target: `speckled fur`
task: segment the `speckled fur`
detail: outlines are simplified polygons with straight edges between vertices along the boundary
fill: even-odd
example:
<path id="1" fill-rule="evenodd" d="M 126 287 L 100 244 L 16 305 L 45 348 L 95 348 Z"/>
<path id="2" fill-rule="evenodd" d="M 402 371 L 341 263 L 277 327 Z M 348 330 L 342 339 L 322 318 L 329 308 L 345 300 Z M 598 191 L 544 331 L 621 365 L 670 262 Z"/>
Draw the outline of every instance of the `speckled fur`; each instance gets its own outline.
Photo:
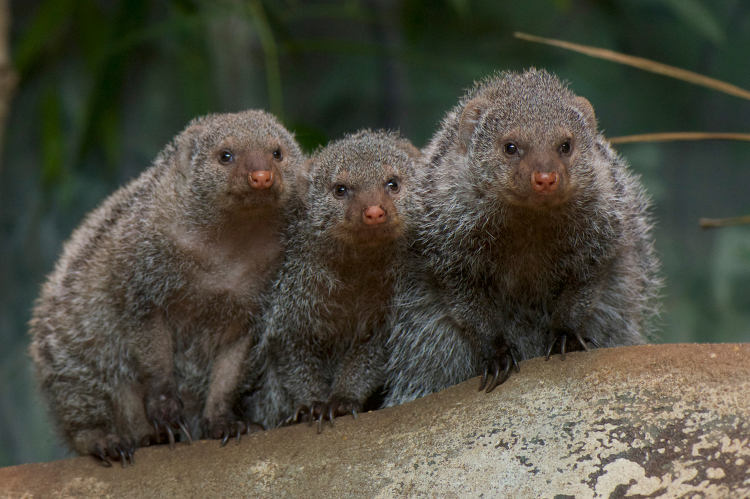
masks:
<path id="1" fill-rule="evenodd" d="M 559 326 L 575 329 L 606 347 L 644 343 L 651 333 L 661 281 L 653 245 L 649 201 L 639 181 L 598 132 L 590 103 L 575 95 L 554 76 L 542 71 L 530 70 L 521 74 L 503 72 L 476 85 L 444 119 L 441 127 L 425 150 L 415 189 L 423 208 L 418 220 L 419 236 L 406 264 L 408 270 L 397 291 L 389 350 L 387 406 L 405 402 L 481 374 L 481 366 L 507 353 L 512 344 L 519 360 L 543 355 Z M 503 152 L 504 139 L 524 140 L 531 147 L 544 147 L 565 136 L 571 137 L 576 147 L 569 169 L 569 191 L 566 201 L 554 207 L 529 207 L 512 194 L 513 173 Z M 460 122 L 466 106 L 474 106 L 472 133 L 462 138 Z"/>
<path id="2" fill-rule="evenodd" d="M 315 154 L 310 161 L 310 178 L 306 210 L 292 225 L 289 248 L 265 318 L 266 327 L 261 345 L 262 357 L 266 359 L 262 383 L 250 400 L 251 418 L 271 428 L 293 413 L 298 406 L 314 402 L 349 401 L 348 409 L 359 407 L 383 381 L 384 349 L 386 338 L 386 315 L 405 245 L 413 228 L 407 215 L 411 212 L 413 168 L 420 151 L 394 133 L 363 131 L 330 144 Z M 389 221 L 381 227 L 388 232 L 377 237 L 361 222 L 363 206 L 378 204 L 385 209 Z M 352 198 L 338 200 L 333 192 L 337 184 L 347 185 Z M 401 188 L 397 194 L 387 192 L 386 183 L 396 178 Z"/>
<path id="3" fill-rule="evenodd" d="M 284 247 L 283 231 L 290 213 L 299 207 L 297 187 L 304 158 L 292 135 L 272 116 L 260 110 L 247 112 L 211 115 L 193 120 L 159 155 L 150 169 L 109 197 L 80 224 L 64 247 L 63 253 L 43 287 L 30 323 L 31 349 L 43 393 L 64 440 L 79 454 L 96 453 L 96 445 L 116 458 L 116 446 L 160 439 L 152 423 L 155 418 L 169 425 L 182 415 L 197 436 L 202 422 L 215 430 L 234 418 L 230 408 L 253 342 L 266 293 L 279 266 Z M 241 157 L 272 158 L 272 151 L 281 149 L 282 161 L 269 160 L 277 179 L 273 187 L 259 194 L 248 187 L 246 174 L 219 162 L 219 154 L 226 149 Z"/>

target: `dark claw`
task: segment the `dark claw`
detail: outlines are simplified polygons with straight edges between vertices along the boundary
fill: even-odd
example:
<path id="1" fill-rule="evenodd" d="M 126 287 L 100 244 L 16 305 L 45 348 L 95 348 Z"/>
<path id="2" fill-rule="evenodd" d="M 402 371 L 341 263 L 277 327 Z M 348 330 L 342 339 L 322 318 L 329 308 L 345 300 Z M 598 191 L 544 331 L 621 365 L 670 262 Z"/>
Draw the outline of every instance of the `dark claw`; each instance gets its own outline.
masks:
<path id="1" fill-rule="evenodd" d="M 486 390 L 486 393 L 490 393 L 492 391 L 500 384 L 507 380 L 509 369 L 512 364 L 510 360 L 506 358 L 505 367 L 503 371 L 502 376 L 499 375 L 499 366 L 497 362 L 493 363 L 494 367 L 492 380 Z"/>
<path id="2" fill-rule="evenodd" d="M 482 378 L 479 391 L 485 390 L 486 393 L 489 393 L 509 378 L 511 369 L 515 369 L 519 373 L 520 369 L 512 347 L 502 355 L 502 361 L 499 357 L 484 363 Z M 492 368 L 492 376 L 490 379 L 489 372 L 490 364 Z"/>
<path id="3" fill-rule="evenodd" d="M 549 345 L 547 349 L 545 357 L 545 361 L 547 361 L 550 359 L 552 350 L 554 346 L 556 343 L 556 339 L 549 344 Z"/>
<path id="4" fill-rule="evenodd" d="M 562 331 L 557 333 L 557 335 L 549 345 L 546 352 L 545 360 L 549 360 L 553 349 L 557 342 L 560 341 L 560 346 L 561 360 L 565 360 L 567 341 L 569 334 Z M 573 334 L 584 351 L 588 352 L 591 350 L 587 344 L 588 343 L 592 344 L 595 348 L 599 348 L 599 344 L 591 338 L 582 336 L 577 330 Z"/>
<path id="5" fill-rule="evenodd" d="M 95 457 L 100 460 L 102 464 L 106 467 L 112 467 L 112 463 L 111 463 L 102 449 L 99 444 L 96 444 L 94 448 L 94 454 L 93 452 L 94 457 Z"/>
<path id="6" fill-rule="evenodd" d="M 172 430 L 170 426 L 169 425 L 165 425 L 165 427 L 169 441 L 170 449 L 174 449 L 175 447 L 175 438 Z"/>
<path id="7" fill-rule="evenodd" d="M 134 458 L 136 446 L 134 441 L 133 441 L 129 450 L 129 457 L 130 463 L 131 465 L 135 465 L 135 458 Z"/>
<path id="8" fill-rule="evenodd" d="M 223 447 L 226 445 L 230 437 L 230 435 L 227 431 L 227 433 L 225 433 L 223 438 L 222 439 L 220 446 Z"/>
<path id="9" fill-rule="evenodd" d="M 160 432 L 158 423 L 155 421 L 154 420 L 153 425 L 155 429 L 155 436 L 156 434 L 155 440 L 157 444 L 161 443 L 161 432 Z"/>
<path id="10" fill-rule="evenodd" d="M 301 418 L 307 413 L 311 413 L 311 410 L 307 405 L 303 405 L 298 408 L 293 417 L 292 421 L 293 423 L 297 423 L 301 422 Z"/>
<path id="11" fill-rule="evenodd" d="M 589 347 L 586 344 L 586 339 L 579 334 L 581 333 L 576 332 L 576 337 L 580 344 L 581 344 L 585 351 L 590 351 Z"/>
<path id="12" fill-rule="evenodd" d="M 121 447 L 117 446 L 117 450 L 119 454 L 121 463 L 124 469 L 127 465 L 126 453 L 125 452 Z"/>
<path id="13" fill-rule="evenodd" d="M 486 361 L 483 366 L 483 371 L 479 389 L 480 393 L 486 387 L 488 378 L 488 364 Z"/>
<path id="14" fill-rule="evenodd" d="M 186 436 L 188 440 L 189 445 L 192 445 L 193 441 L 191 433 L 183 417 L 180 417 L 177 423 L 177 424 L 181 430 Z"/>
<path id="15" fill-rule="evenodd" d="M 322 423 L 324 416 L 324 411 L 321 411 L 319 416 L 318 419 L 318 428 L 317 432 L 319 435 L 322 431 Z"/>
<path id="16" fill-rule="evenodd" d="M 600 348 L 599 344 L 591 338 L 589 337 L 583 337 L 586 343 L 591 343 L 596 349 Z"/>

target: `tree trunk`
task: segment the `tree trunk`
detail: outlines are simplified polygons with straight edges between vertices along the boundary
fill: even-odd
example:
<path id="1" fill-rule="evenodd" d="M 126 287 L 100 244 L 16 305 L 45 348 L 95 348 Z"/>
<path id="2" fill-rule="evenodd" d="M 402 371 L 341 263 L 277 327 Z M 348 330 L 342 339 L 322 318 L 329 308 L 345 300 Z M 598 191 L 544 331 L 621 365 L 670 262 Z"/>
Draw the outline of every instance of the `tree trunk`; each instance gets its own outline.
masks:
<path id="1" fill-rule="evenodd" d="M 750 497 L 750 344 L 688 344 L 613 348 L 570 354 L 563 363 L 557 355 L 547 362 L 538 358 L 521 363 L 521 371 L 489 394 L 478 392 L 479 378 L 398 407 L 338 419 L 317 434 L 315 426 L 301 425 L 254 434 L 221 448 L 216 440 L 179 445 L 172 451 L 166 446 L 139 449 L 135 466 L 105 468 L 89 457 L 0 469 L 0 498 L 42 497 L 191 498 L 234 497 L 468 497 L 561 498 L 678 497 L 729 498 Z"/>

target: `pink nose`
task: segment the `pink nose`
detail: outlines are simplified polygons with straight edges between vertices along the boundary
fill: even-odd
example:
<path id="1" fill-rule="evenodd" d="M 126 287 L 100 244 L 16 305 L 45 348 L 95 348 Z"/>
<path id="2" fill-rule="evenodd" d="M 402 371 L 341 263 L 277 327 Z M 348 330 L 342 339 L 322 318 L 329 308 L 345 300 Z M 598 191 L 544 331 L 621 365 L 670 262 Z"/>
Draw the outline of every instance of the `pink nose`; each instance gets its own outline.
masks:
<path id="1" fill-rule="evenodd" d="M 386 218 L 386 214 L 384 210 L 379 206 L 368 206 L 363 213 L 363 220 L 365 224 L 370 225 L 377 225 L 385 222 Z"/>
<path id="2" fill-rule="evenodd" d="M 273 185 L 274 181 L 274 175 L 273 171 L 251 171 L 248 176 L 248 181 L 250 186 L 255 189 L 268 189 Z"/>
<path id="3" fill-rule="evenodd" d="M 559 186 L 558 175 L 556 172 L 533 172 L 531 183 L 534 190 L 541 193 L 544 192 L 553 192 Z"/>

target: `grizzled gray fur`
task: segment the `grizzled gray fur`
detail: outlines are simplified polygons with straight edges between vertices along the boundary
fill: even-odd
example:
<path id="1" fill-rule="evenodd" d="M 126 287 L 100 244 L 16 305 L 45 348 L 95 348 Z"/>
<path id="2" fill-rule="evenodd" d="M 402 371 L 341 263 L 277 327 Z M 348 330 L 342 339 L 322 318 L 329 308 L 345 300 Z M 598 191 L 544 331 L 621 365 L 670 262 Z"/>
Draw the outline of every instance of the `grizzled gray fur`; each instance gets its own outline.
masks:
<path id="1" fill-rule="evenodd" d="M 415 190 L 422 204 L 418 240 L 407 262 L 408 271 L 396 294 L 385 406 L 402 403 L 484 373 L 481 386 L 489 391 L 505 380 L 517 360 L 544 355 L 557 343 L 564 356 L 567 344 L 579 349 L 591 342 L 603 347 L 644 343 L 649 335 L 661 281 L 657 274 L 659 266 L 653 247 L 649 201 L 639 181 L 598 131 L 591 103 L 575 95 L 553 75 L 533 69 L 521 74 L 503 72 L 476 85 L 445 118 L 425 151 Z"/>
<path id="2" fill-rule="evenodd" d="M 188 434 L 203 426 L 205 436 L 219 438 L 248 432 L 250 425 L 236 420 L 232 410 L 238 385 L 244 380 L 246 358 L 258 334 L 258 324 L 265 296 L 282 259 L 286 221 L 298 204 L 297 185 L 304 159 L 292 135 L 272 116 L 259 110 L 239 113 L 211 115 L 194 120 L 158 155 L 155 164 L 134 181 L 118 190 L 84 220 L 65 245 L 62 256 L 44 286 L 31 318 L 32 351 L 43 393 L 66 443 L 78 453 L 95 455 L 109 466 L 111 458 L 132 462 L 135 448 L 168 438 L 174 444 L 174 430 Z"/>
<path id="3" fill-rule="evenodd" d="M 412 228 L 409 219 L 413 170 L 420 153 L 407 141 L 393 133 L 363 131 L 332 143 L 315 154 L 310 160 L 309 173 L 310 178 L 304 213 L 293 222 L 288 250 L 265 319 L 265 332 L 261 344 L 262 358 L 266 359 L 261 386 L 250 398 L 251 418 L 269 427 L 277 425 L 289 416 L 289 422 L 317 418 L 319 430 L 322 420 L 360 411 L 364 402 L 383 381 L 384 350 L 387 312 L 405 245 Z"/>

